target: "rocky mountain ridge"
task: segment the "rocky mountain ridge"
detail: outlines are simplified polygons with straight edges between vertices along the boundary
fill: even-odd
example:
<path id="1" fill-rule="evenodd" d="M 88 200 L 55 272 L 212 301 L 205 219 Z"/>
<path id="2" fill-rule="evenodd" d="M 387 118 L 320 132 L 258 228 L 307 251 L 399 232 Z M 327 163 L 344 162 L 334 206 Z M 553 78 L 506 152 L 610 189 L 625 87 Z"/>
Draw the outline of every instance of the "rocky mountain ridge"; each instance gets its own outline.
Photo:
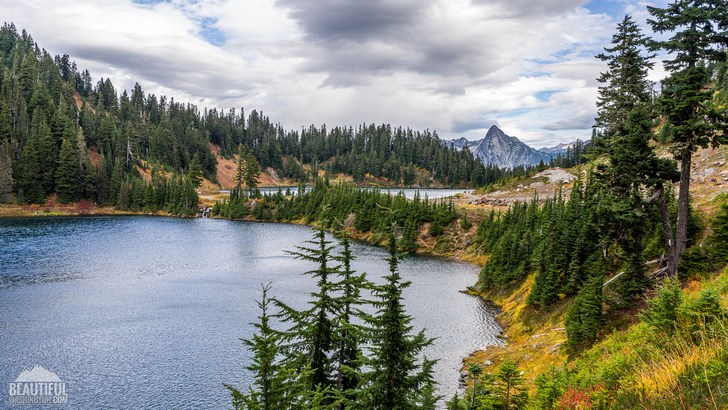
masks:
<path id="1" fill-rule="evenodd" d="M 466 147 L 478 158 L 486 165 L 494 165 L 500 168 L 512 168 L 518 166 L 538 165 L 541 161 L 547 163 L 559 154 L 567 151 L 573 144 L 560 144 L 554 147 L 535 149 L 524 143 L 515 137 L 509 136 L 494 124 L 488 131 L 483 139 L 472 141 L 462 138 L 453 140 L 445 141 L 448 145 L 460 150 Z"/>

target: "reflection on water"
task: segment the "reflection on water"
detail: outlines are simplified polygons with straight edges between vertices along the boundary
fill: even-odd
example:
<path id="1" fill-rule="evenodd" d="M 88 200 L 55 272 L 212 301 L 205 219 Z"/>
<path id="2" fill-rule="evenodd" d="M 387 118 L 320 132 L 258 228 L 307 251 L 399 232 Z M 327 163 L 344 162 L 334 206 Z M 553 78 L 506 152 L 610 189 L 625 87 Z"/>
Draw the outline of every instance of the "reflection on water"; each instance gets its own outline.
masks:
<path id="1" fill-rule="evenodd" d="M 293 305 L 303 306 L 314 283 L 302 273 L 312 266 L 284 254 L 311 237 L 311 230 L 301 226 L 202 219 L 188 220 L 146 217 L 0 219 L 0 376 L 0 384 L 12 382 L 24 367 L 40 364 L 55 371 L 67 385 L 69 408 L 228 408 L 229 396 L 221 384 L 229 383 L 246 389 L 250 377 L 244 368 L 250 359 L 239 338 L 250 338 L 258 312 L 255 301 L 260 295 L 260 283 L 273 282 L 272 294 Z M 498 342 L 499 329 L 492 309 L 479 299 L 457 292 L 476 282 L 477 267 L 436 258 L 406 257 L 401 264 L 402 276 L 413 283 L 404 293 L 408 313 L 414 316 L 414 330 L 426 327 L 428 336 L 436 338 L 435 344 L 426 351 L 428 357 L 441 359 L 435 369 L 441 393 L 449 398 L 455 390 L 462 357 L 475 349 Z M 354 269 L 366 272 L 377 282 L 386 271 L 384 250 L 356 242 Z M 8 404 L 7 389 L 0 389 L 0 404 Z"/>

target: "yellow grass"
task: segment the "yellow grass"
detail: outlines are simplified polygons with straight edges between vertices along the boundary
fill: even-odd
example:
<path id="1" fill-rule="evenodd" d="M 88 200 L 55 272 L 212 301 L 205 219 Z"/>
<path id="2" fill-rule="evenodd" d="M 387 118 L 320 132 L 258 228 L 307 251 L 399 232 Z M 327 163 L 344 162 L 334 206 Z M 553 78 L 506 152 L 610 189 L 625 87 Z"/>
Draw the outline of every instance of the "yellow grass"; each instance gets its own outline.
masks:
<path id="1" fill-rule="evenodd" d="M 564 366 L 567 358 L 560 347 L 566 342 L 566 335 L 564 327 L 564 320 L 567 304 L 562 301 L 557 302 L 554 306 L 537 311 L 527 305 L 526 300 L 535 281 L 535 274 L 528 277 L 524 283 L 508 296 L 492 298 L 501 307 L 502 313 L 497 318 L 504 327 L 505 346 L 491 346 L 475 352 L 465 360 L 464 366 L 473 363 L 482 364 L 492 362 L 491 366 L 483 366 L 485 372 L 494 372 L 497 366 L 506 361 L 515 361 L 520 369 L 525 371 L 524 376 L 533 393 L 535 389 L 534 381 L 537 375 L 554 366 Z"/>

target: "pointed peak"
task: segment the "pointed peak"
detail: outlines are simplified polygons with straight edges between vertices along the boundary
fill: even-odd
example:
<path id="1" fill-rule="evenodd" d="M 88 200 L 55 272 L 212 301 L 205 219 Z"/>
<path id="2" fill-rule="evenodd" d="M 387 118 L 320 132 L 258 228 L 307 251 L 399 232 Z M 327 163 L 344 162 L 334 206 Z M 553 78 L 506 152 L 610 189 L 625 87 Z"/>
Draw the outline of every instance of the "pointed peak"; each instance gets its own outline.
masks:
<path id="1" fill-rule="evenodd" d="M 486 139 L 497 137 L 507 137 L 507 133 L 506 135 L 503 130 L 502 130 L 496 125 L 492 125 L 494 126 L 491 126 L 486 134 Z"/>

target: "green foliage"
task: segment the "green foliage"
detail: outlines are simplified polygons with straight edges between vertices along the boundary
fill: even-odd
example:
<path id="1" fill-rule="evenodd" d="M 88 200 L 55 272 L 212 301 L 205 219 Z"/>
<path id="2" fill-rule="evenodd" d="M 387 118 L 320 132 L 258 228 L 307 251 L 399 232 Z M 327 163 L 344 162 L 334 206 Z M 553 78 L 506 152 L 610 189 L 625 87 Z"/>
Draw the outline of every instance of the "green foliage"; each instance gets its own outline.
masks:
<path id="1" fill-rule="evenodd" d="M 188 171 L 188 177 L 193 186 L 197 188 L 202 184 L 203 176 L 203 172 L 198 153 L 195 153 L 190 163 Z"/>
<path id="2" fill-rule="evenodd" d="M 0 203 L 9 203 L 13 200 L 12 195 L 14 182 L 12 174 L 12 167 L 13 163 L 11 155 L 11 151 L 9 143 L 4 140 L 0 140 Z"/>
<path id="3" fill-rule="evenodd" d="M 333 386 L 333 352 L 334 316 L 339 312 L 337 302 L 333 297 L 334 286 L 330 278 L 336 273 L 336 269 L 330 266 L 332 258 L 331 252 L 333 248 L 330 241 L 326 240 L 324 230 L 317 230 L 313 240 L 308 242 L 316 247 L 298 247 L 298 251 L 289 253 L 299 259 L 316 263 L 319 267 L 306 273 L 317 280 L 317 291 L 311 294 L 310 308 L 304 311 L 298 311 L 279 301 L 275 303 L 281 308 L 283 321 L 291 324 L 285 339 L 289 344 L 287 348 L 298 353 L 298 357 L 292 357 L 292 365 L 299 367 L 309 364 L 312 371 L 308 383 L 312 390 L 319 388 L 323 389 Z"/>
<path id="4" fill-rule="evenodd" d="M 564 369 L 552 368 L 547 371 L 538 375 L 535 380 L 536 392 L 531 401 L 531 408 L 549 410 L 558 408 L 558 400 L 564 393 L 568 384 L 567 373 Z"/>
<path id="5" fill-rule="evenodd" d="M 608 70 L 600 75 L 598 80 L 601 84 L 597 104 L 598 109 L 597 126 L 601 131 L 595 141 L 598 148 L 602 149 L 611 145 L 611 137 L 625 134 L 623 127 L 627 121 L 627 117 L 637 104 L 649 102 L 650 96 L 650 87 L 647 77 L 647 73 L 654 65 L 650 60 L 655 54 L 644 54 L 648 41 L 632 18 L 627 14 L 617 27 L 617 32 L 612 38 L 612 46 L 605 48 L 605 52 L 596 56 L 600 60 L 607 62 Z"/>
<path id="6" fill-rule="evenodd" d="M 620 224 L 628 228 L 627 221 L 619 222 L 618 217 L 625 214 L 613 203 L 613 198 L 598 180 L 591 178 L 586 184 L 576 183 L 568 200 L 560 196 L 545 200 L 540 207 L 537 199 L 527 203 L 516 203 L 500 215 L 492 212 L 483 219 L 472 242 L 475 249 L 490 255 L 480 272 L 480 286 L 487 291 L 513 287 L 524 280 L 528 275 L 536 273 L 535 283 L 528 298 L 529 303 L 536 306 L 546 306 L 565 296 L 576 295 L 593 272 L 606 273 L 619 267 L 625 261 L 623 249 L 615 248 L 612 244 L 618 244 L 623 232 L 614 230 Z M 640 293 L 646 281 L 640 279 L 641 270 L 637 270 L 626 276 L 626 283 L 638 283 Z M 642 216 L 639 222 L 646 222 L 649 230 L 658 223 Z M 620 292 L 624 292 L 626 297 L 629 288 L 625 286 Z"/>
<path id="7" fill-rule="evenodd" d="M 504 410 L 515 409 L 519 409 L 524 407 L 528 399 L 527 391 L 524 385 L 523 376 L 523 371 L 518 370 L 515 362 L 507 361 L 500 366 L 495 376 L 495 381 L 496 393 L 502 401 Z"/>
<path id="8" fill-rule="evenodd" d="M 457 410 L 491 410 L 524 409 L 528 401 L 528 396 L 523 377 L 523 372 L 518 369 L 515 362 L 507 361 L 500 365 L 494 374 L 487 373 L 483 375 L 483 370 L 478 364 L 471 364 L 468 368 L 468 374 L 472 384 L 462 399 L 455 396 L 447 403 L 447 408 Z"/>
<path id="9" fill-rule="evenodd" d="M 642 321 L 660 330 L 668 333 L 674 331 L 678 320 L 678 311 L 683 301 L 684 297 L 682 289 L 678 280 L 671 279 L 666 281 L 659 287 L 655 296 L 648 301 L 648 309 L 640 315 Z"/>
<path id="10" fill-rule="evenodd" d="M 243 393 L 228 384 L 224 386 L 231 392 L 233 408 L 240 409 L 273 410 L 291 408 L 295 408 L 294 404 L 301 400 L 305 393 L 301 379 L 306 373 L 290 367 L 286 367 L 281 361 L 280 336 L 270 325 L 270 319 L 269 308 L 271 300 L 268 294 L 271 287 L 269 284 L 262 286 L 262 299 L 257 303 L 260 310 L 259 322 L 253 324 L 257 332 L 251 339 L 243 340 L 244 344 L 252 353 L 251 363 L 245 368 L 254 375 L 254 380 L 247 393 Z"/>
<path id="11" fill-rule="evenodd" d="M 76 201 L 79 197 L 78 180 L 79 182 L 80 174 L 78 155 L 74 145 L 68 140 L 64 138 L 58 157 L 58 161 L 56 169 L 56 180 L 55 184 L 60 203 L 66 203 Z"/>
<path id="12" fill-rule="evenodd" d="M 723 203 L 719 208 L 712 220 L 710 224 L 712 235 L 701 244 L 699 243 L 692 246 L 684 252 L 680 264 L 680 276 L 683 278 L 709 274 L 728 263 L 728 203 Z"/>
<path id="13" fill-rule="evenodd" d="M 472 222 L 468 219 L 467 213 L 465 213 L 461 216 L 460 223 L 460 228 L 467 231 L 468 229 L 469 231 L 472 226 Z"/>
<path id="14" fill-rule="evenodd" d="M 259 220 L 286 221 L 304 219 L 309 223 L 315 222 L 326 228 L 339 228 L 339 224 L 348 220 L 359 232 L 368 232 L 384 235 L 393 224 L 402 235 L 398 242 L 401 251 L 412 252 L 417 250 L 416 236 L 418 226 L 427 222 L 436 222 L 443 228 L 453 223 L 459 217 L 452 202 L 448 200 L 431 201 L 426 198 L 421 200 L 418 194 L 412 201 L 408 201 L 403 194 L 391 195 L 375 189 L 361 189 L 346 183 L 331 185 L 326 180 L 319 180 L 311 190 L 300 189 L 297 195 L 288 197 L 279 192 L 253 199 L 249 194 L 233 189 L 229 199 L 217 202 L 213 208 L 213 215 L 218 215 L 228 218 L 241 218 L 250 214 L 250 208 L 254 205 L 256 211 L 252 216 Z"/>
<path id="15" fill-rule="evenodd" d="M 369 359 L 366 366 L 371 369 L 362 375 L 366 386 L 359 403 L 363 408 L 376 409 L 411 409 L 424 407 L 433 402 L 433 388 L 434 382 L 432 368 L 434 361 L 424 358 L 422 363 L 418 363 L 418 358 L 424 348 L 432 343 L 432 339 L 426 337 L 423 330 L 414 335 L 410 335 L 412 318 L 406 314 L 403 303 L 402 290 L 408 286 L 410 282 L 403 282 L 398 270 L 399 260 L 394 233 L 390 231 L 388 239 L 389 256 L 387 260 L 389 267 L 389 274 L 384 277 L 385 284 L 373 289 L 375 314 L 364 317 L 371 328 L 371 343 Z"/>
<path id="16" fill-rule="evenodd" d="M 340 254 L 334 254 L 334 247 L 322 230 L 317 230 L 312 241 L 306 241 L 313 247 L 300 247 L 290 255 L 316 264 L 316 269 L 306 273 L 317 280 L 317 290 L 311 294 L 310 309 L 296 310 L 279 300 L 267 298 L 268 286 L 264 286 L 260 320 L 255 326 L 258 333 L 244 343 L 253 354 L 252 364 L 246 368 L 254 374 L 254 383 L 245 394 L 230 386 L 226 386 L 231 392 L 235 409 L 253 409 L 276 408 L 287 409 L 320 408 L 411 409 L 434 410 L 438 404 L 431 359 L 418 360 L 423 348 L 432 342 L 422 332 L 411 336 L 411 319 L 403 309 L 401 291 L 409 284 L 400 280 L 395 239 L 390 235 L 389 274 L 384 285 L 376 286 L 367 281 L 365 274 L 358 274 L 350 268 L 354 258 L 347 236 L 341 239 Z M 283 331 L 271 329 L 268 306 L 271 301 L 281 310 L 275 316 L 289 326 Z M 373 293 L 373 300 L 366 300 L 360 293 Z"/>
<path id="17" fill-rule="evenodd" d="M 567 344 L 568 349 L 572 352 L 578 351 L 593 344 L 597 339 L 597 335 L 604 323 L 604 319 L 602 311 L 602 294 L 603 280 L 601 275 L 595 275 L 587 281 L 578 294 L 569 308 L 565 321 L 565 325 L 568 339 Z"/>
<path id="18" fill-rule="evenodd" d="M 36 144 L 32 140 L 24 146 L 21 152 L 20 159 L 16 165 L 16 184 L 18 195 L 18 203 L 45 203 L 46 193 L 43 187 L 43 183 L 38 156 L 38 152 L 36 148 Z"/>
<path id="19" fill-rule="evenodd" d="M 713 233 L 706 242 L 706 246 L 711 257 L 716 265 L 728 263 L 728 201 L 727 203 L 722 204 L 712 221 L 711 226 Z"/>

